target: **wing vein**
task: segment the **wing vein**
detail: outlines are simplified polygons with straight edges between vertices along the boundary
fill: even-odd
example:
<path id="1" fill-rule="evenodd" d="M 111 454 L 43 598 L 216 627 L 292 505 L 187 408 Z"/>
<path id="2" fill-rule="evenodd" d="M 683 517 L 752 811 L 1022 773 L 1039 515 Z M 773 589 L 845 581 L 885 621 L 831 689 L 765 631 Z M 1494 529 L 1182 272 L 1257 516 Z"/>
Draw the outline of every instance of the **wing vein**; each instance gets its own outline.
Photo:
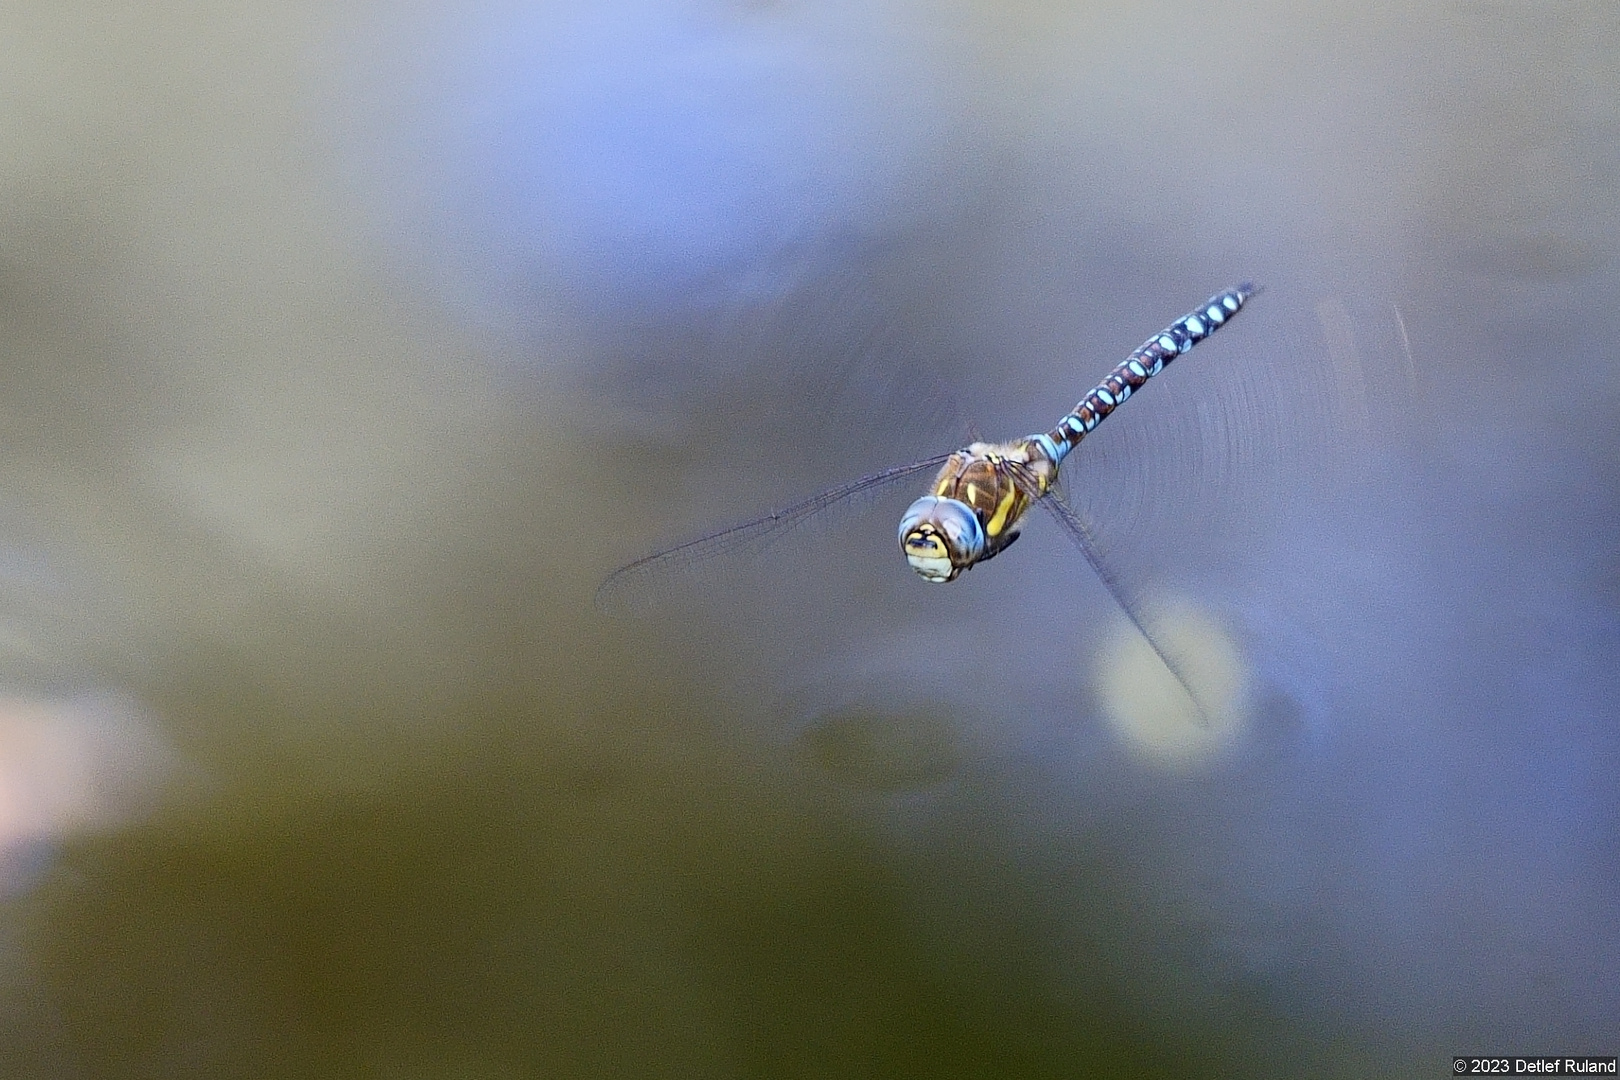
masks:
<path id="1" fill-rule="evenodd" d="M 823 511 L 863 493 L 876 493 L 892 483 L 941 466 L 951 455 L 947 452 L 915 462 L 887 469 L 838 486 L 762 516 L 669 547 L 636 560 L 614 571 L 599 585 L 594 598 L 599 611 L 614 612 L 634 606 L 675 581 L 683 571 L 755 544 L 762 549 Z"/>

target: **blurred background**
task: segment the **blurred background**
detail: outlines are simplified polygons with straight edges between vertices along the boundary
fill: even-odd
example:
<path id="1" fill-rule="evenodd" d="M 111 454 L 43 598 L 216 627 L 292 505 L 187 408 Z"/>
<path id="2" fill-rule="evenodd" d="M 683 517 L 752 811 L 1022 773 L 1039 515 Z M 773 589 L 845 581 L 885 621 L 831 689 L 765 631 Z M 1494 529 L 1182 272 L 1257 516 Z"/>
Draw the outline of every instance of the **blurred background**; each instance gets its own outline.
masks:
<path id="1" fill-rule="evenodd" d="M 726 0 L 255 6 L 198 2 L 8 6 L 0 24 L 0 1074 L 23 1077 L 1439 1076 L 1455 1054 L 1614 1053 L 1620 1044 L 1620 73 L 1620 10 L 1608 3 L 1129 5 Z M 592 601 L 609 571 L 652 549 L 967 441 L 1046 429 L 1131 348 L 1224 286 L 1252 277 L 1267 291 L 1103 426 L 1064 470 L 1109 562 L 1203 697 L 1201 723 L 1052 521 L 1033 519 L 1020 546 L 947 588 L 922 584 L 893 549 L 909 486 L 816 521 L 775 546 L 670 574 L 628 613 Z"/>

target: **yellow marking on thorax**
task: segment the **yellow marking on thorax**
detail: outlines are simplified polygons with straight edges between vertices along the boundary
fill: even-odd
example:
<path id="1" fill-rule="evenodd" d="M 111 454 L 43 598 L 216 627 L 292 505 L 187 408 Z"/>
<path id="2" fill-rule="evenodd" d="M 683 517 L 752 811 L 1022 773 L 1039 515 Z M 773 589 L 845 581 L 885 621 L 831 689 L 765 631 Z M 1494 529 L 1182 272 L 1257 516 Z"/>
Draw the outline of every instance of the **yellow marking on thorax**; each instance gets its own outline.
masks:
<path id="1" fill-rule="evenodd" d="M 998 536 L 1008 523 L 1008 519 L 1018 493 L 1017 487 L 1009 484 L 1009 490 L 997 506 L 993 515 L 985 527 L 986 534 L 992 537 Z"/>
<path id="2" fill-rule="evenodd" d="M 974 483 L 970 482 L 966 486 L 965 490 L 966 498 L 964 501 L 970 506 L 975 506 L 977 499 L 977 487 Z"/>

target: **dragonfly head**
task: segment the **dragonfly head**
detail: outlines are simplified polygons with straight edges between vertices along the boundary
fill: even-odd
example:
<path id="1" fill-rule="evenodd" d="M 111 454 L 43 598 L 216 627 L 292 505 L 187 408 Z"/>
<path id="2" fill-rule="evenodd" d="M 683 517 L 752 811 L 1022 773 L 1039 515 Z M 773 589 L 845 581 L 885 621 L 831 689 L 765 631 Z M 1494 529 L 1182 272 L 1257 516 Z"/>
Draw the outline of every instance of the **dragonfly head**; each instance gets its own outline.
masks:
<path id="1" fill-rule="evenodd" d="M 911 566 L 919 575 L 932 582 L 946 582 L 954 579 L 965 569 L 980 559 L 985 549 L 985 534 L 977 517 L 967 505 L 957 500 L 930 495 L 919 499 L 910 506 L 900 522 L 899 537 L 902 550 Z"/>

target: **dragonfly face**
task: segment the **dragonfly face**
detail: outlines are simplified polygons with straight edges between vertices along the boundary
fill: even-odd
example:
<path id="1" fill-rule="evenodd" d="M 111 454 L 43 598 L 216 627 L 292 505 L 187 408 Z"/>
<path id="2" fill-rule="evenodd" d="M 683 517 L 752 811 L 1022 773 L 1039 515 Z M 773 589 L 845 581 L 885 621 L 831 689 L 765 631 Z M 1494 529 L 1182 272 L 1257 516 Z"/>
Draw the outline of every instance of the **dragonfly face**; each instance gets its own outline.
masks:
<path id="1" fill-rule="evenodd" d="M 983 556 L 985 548 L 984 530 L 973 510 L 958 500 L 929 494 L 916 500 L 903 516 L 899 530 L 900 545 L 909 563 L 918 574 L 932 582 L 951 581 Z"/>

